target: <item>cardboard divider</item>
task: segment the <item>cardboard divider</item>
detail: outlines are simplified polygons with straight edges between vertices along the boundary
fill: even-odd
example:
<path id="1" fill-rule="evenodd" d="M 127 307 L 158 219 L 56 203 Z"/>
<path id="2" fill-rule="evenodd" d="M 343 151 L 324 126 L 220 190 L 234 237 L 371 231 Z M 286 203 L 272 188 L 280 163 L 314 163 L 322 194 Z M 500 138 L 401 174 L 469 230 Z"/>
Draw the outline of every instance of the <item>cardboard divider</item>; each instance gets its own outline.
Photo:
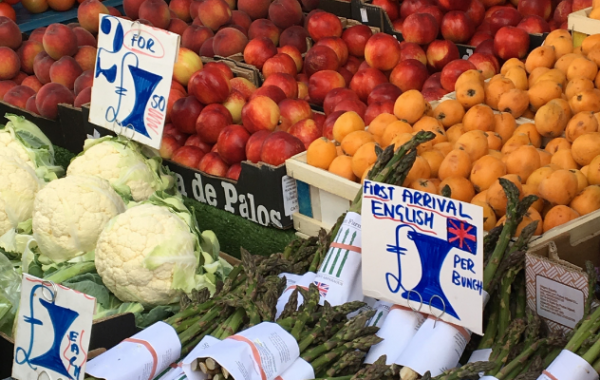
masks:
<path id="1" fill-rule="evenodd" d="M 589 35 L 598 34 L 600 30 L 600 20 L 592 19 L 588 17 L 592 9 L 591 7 L 589 8 L 583 9 L 572 13 L 568 15 L 568 29 L 573 33 L 573 43 L 574 47 L 579 47 L 584 39 Z"/>

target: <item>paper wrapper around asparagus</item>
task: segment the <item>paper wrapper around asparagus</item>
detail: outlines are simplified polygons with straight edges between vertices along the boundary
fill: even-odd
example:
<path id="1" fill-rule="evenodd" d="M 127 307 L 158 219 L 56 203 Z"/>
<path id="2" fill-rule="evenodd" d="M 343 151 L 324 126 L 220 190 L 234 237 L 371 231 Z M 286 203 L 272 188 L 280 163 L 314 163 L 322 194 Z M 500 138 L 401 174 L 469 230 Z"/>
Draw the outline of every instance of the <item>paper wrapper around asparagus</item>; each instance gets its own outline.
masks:
<path id="1" fill-rule="evenodd" d="M 538 380 L 599 380 L 599 375 L 589 363 L 581 357 L 567 350 L 563 350 L 559 355 L 542 374 L 538 378 Z"/>
<path id="2" fill-rule="evenodd" d="M 389 312 L 381 328 L 376 334 L 385 340 L 371 348 L 365 360 L 365 363 L 372 364 L 383 355 L 386 355 L 386 365 L 394 364 L 409 344 L 425 320 L 423 315 L 402 306 L 394 305 Z"/>
<path id="3" fill-rule="evenodd" d="M 298 286 L 306 290 L 308 290 L 309 285 L 313 283 L 316 273 L 308 272 L 301 276 L 297 276 L 296 280 L 293 284 L 289 285 L 290 281 L 288 281 L 288 285 L 287 287 L 279 298 L 277 302 L 276 309 L 276 319 L 278 319 L 283 311 L 285 307 L 288 302 L 291 295 Z M 302 295 L 298 293 L 298 306 L 302 304 L 304 300 Z M 285 274 L 286 278 L 287 280 L 287 274 Z"/>
<path id="4" fill-rule="evenodd" d="M 493 376 L 491 376 L 487 375 L 489 376 L 484 376 L 479 379 L 480 380 L 499 380 L 495 377 Z"/>
<path id="5" fill-rule="evenodd" d="M 461 356 L 466 346 L 470 339 L 471 332 L 464 328 L 447 323 L 430 316 L 417 331 L 408 344 L 409 349 L 405 349 L 395 363 L 406 367 L 423 376 L 429 370 L 432 377 L 438 376 L 445 371 L 456 367 Z M 401 371 L 401 376 L 404 380 L 404 377 Z"/>
<path id="6" fill-rule="evenodd" d="M 341 305 L 346 302 L 357 300 L 362 300 L 362 287 L 360 270 L 361 268 L 361 215 L 353 212 L 348 212 L 339 230 L 324 259 L 322 264 L 317 273 L 314 282 L 319 288 L 321 295 L 320 305 L 327 301 L 333 306 Z"/>
<path id="7" fill-rule="evenodd" d="M 301 358 L 297 358 L 293 363 L 287 370 L 274 380 L 299 380 L 314 379 L 315 377 L 314 370 L 310 363 L 307 362 Z"/>
<path id="8" fill-rule="evenodd" d="M 200 352 L 198 359 L 198 366 L 202 372 L 212 375 L 212 379 L 229 379 L 227 378 L 250 380 L 274 380 L 292 365 L 301 352 L 295 338 L 276 323 L 264 322 L 229 337 Z"/>
<path id="9" fill-rule="evenodd" d="M 393 305 L 392 303 L 385 301 L 376 301 L 372 308 L 377 312 L 369 322 L 368 326 L 382 327 Z"/>

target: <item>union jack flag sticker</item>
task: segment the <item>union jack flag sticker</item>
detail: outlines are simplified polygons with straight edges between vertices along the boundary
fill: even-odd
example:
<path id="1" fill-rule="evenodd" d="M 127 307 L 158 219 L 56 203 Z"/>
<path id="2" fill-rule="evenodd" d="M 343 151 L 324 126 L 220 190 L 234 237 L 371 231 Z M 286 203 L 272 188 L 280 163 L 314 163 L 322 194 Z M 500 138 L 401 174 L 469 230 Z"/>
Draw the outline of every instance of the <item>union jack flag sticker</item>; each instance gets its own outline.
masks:
<path id="1" fill-rule="evenodd" d="M 319 291 L 321 297 L 326 297 L 327 294 L 329 290 L 329 285 L 326 284 L 321 282 L 315 281 L 314 282 L 314 283 L 317 287 Z"/>
<path id="2" fill-rule="evenodd" d="M 448 243 L 457 248 L 475 255 L 477 248 L 477 229 L 475 226 L 465 222 L 448 218 L 447 221 L 448 239 Z"/>

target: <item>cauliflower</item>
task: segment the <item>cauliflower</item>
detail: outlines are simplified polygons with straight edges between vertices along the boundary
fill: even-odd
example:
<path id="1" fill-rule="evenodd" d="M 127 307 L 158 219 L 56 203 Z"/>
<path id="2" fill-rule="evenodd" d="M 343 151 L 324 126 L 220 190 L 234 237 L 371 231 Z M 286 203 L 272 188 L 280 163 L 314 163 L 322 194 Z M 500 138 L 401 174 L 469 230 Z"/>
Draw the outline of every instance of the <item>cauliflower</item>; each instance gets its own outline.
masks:
<path id="1" fill-rule="evenodd" d="M 162 192 L 157 192 L 151 196 L 149 200 L 138 204 L 132 203 L 127 211 L 111 220 L 99 237 L 95 254 L 95 262 L 97 270 L 107 288 L 123 302 L 137 302 L 147 305 L 163 305 L 176 302 L 183 292 L 190 293 L 194 289 L 206 287 L 214 293 L 218 276 L 223 280 L 232 266 L 218 258 L 219 245 L 215 235 L 210 231 L 204 231 L 201 241 L 194 216 L 184 205 L 180 196 L 169 196 Z"/>
<path id="2" fill-rule="evenodd" d="M 0 156 L 9 157 L 16 157 L 22 162 L 32 168 L 35 168 L 35 165 L 26 149 L 15 137 L 11 130 L 0 130 Z"/>
<path id="3" fill-rule="evenodd" d="M 67 176 L 74 175 L 87 175 L 96 176 L 108 180 L 115 190 L 122 194 L 130 194 L 134 201 L 140 201 L 145 200 L 156 191 L 165 190 L 175 183 L 173 178 L 164 173 L 159 157 L 146 157 L 136 143 L 128 142 L 125 138 L 107 136 L 97 140 L 90 139 L 85 142 L 84 151 L 72 161 L 67 170 Z"/>
<path id="4" fill-rule="evenodd" d="M 106 180 L 97 177 L 72 175 L 68 177 L 56 180 L 51 182 L 38 192 L 34 202 L 32 222 L 33 236 L 41 253 L 56 263 L 66 261 L 94 250 L 98 237 L 105 226 L 113 217 L 125 211 L 126 207 L 123 201 Z"/>
<path id="5" fill-rule="evenodd" d="M 39 179 L 31 166 L 16 155 L 5 155 L 10 148 L 0 148 L 0 185 L 0 237 L 12 229 L 16 229 L 20 223 L 24 222 L 31 219 L 35 195 L 44 183 Z M 2 133 L 0 133 L 0 140 L 2 137 Z"/>

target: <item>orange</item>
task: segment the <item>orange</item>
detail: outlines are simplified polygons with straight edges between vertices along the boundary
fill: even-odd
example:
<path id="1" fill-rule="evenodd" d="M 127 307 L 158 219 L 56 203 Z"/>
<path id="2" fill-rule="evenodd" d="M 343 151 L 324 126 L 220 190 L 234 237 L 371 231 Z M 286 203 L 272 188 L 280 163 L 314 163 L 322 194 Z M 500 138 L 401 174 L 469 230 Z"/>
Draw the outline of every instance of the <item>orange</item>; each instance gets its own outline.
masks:
<path id="1" fill-rule="evenodd" d="M 474 163 L 470 173 L 470 180 L 473 184 L 476 191 L 479 192 L 487 190 L 498 178 L 506 174 L 506 166 L 500 159 L 487 155 L 482 157 Z"/>
<path id="2" fill-rule="evenodd" d="M 579 170 L 575 169 L 571 169 L 568 171 L 571 171 L 576 176 L 578 185 L 577 186 L 577 194 L 578 194 L 586 188 L 589 184 L 587 178 L 588 177 Z"/>
<path id="3" fill-rule="evenodd" d="M 473 201 L 472 199 L 471 203 L 475 205 L 479 206 L 483 208 L 483 214 L 484 222 L 483 226 L 485 231 L 490 231 L 496 224 L 497 219 L 494 211 L 488 203 L 484 201 Z"/>
<path id="4" fill-rule="evenodd" d="M 531 186 L 536 189 L 536 192 L 542 180 L 548 177 L 553 171 L 558 170 L 550 166 L 543 166 L 534 171 L 528 178 L 526 182 L 527 185 Z"/>
<path id="5" fill-rule="evenodd" d="M 527 184 L 523 184 L 522 186 L 523 190 L 523 197 L 530 196 L 528 195 L 533 195 L 537 197 L 538 198 L 531 206 L 531 208 L 533 208 L 539 212 L 543 211 L 544 201 L 537 190 L 537 186 L 535 186 Z"/>
<path id="6" fill-rule="evenodd" d="M 355 131 L 350 133 L 343 139 L 341 143 L 341 147 L 346 155 L 353 156 L 360 147 L 366 143 L 374 141 L 372 134 L 366 131 Z"/>
<path id="7" fill-rule="evenodd" d="M 598 122 L 596 118 L 592 112 L 581 112 L 574 115 L 569 121 L 565 130 L 565 136 L 568 141 L 572 143 L 580 136 L 584 134 L 598 131 Z"/>
<path id="8" fill-rule="evenodd" d="M 433 194 L 437 194 L 438 190 L 436 184 L 432 181 L 428 179 L 419 178 L 411 182 L 412 183 L 408 186 L 412 189 L 429 193 Z"/>
<path id="9" fill-rule="evenodd" d="M 522 133 L 526 134 L 530 140 L 531 144 L 537 148 L 541 148 L 542 139 L 541 135 L 537 131 L 535 124 L 531 123 L 524 123 L 517 127 L 513 134 Z"/>
<path id="10" fill-rule="evenodd" d="M 391 123 L 398 120 L 394 115 L 387 113 L 383 113 L 379 115 L 374 119 L 373 119 L 368 127 L 368 132 L 369 132 L 376 136 L 382 136 L 385 128 Z"/>
<path id="11" fill-rule="evenodd" d="M 431 175 L 431 171 L 428 163 L 423 157 L 417 156 L 414 163 L 412 167 L 408 173 L 402 186 L 409 187 L 412 182 L 418 179 L 428 179 Z"/>
<path id="12" fill-rule="evenodd" d="M 503 112 L 495 115 L 495 123 L 494 132 L 498 133 L 502 138 L 504 144 L 514 133 L 517 128 L 515 118 L 509 113 Z"/>
<path id="13" fill-rule="evenodd" d="M 459 124 L 455 124 L 446 130 L 446 136 L 448 141 L 453 144 L 465 133 L 464 127 L 462 123 L 457 123 Z"/>
<path id="14" fill-rule="evenodd" d="M 486 200 L 494 210 L 497 216 L 504 216 L 506 213 L 507 202 L 508 202 L 506 195 L 498 179 L 491 185 L 487 191 Z M 514 184 L 517 188 L 520 194 L 519 198 L 522 199 L 523 194 L 521 180 L 518 175 L 510 174 L 501 177 L 499 177 L 508 180 Z"/>
<path id="15" fill-rule="evenodd" d="M 540 157 L 540 166 L 545 166 L 551 163 L 551 161 L 552 155 L 548 152 L 540 148 L 537 148 L 538 153 Z"/>
<path id="16" fill-rule="evenodd" d="M 422 116 L 428 112 L 431 108 L 430 104 L 426 101 L 421 93 L 416 90 L 410 90 L 401 94 L 397 99 L 394 106 L 394 114 L 399 120 L 404 120 L 410 124 L 412 124 L 419 120 Z"/>
<path id="17" fill-rule="evenodd" d="M 453 100 L 445 100 L 439 103 L 437 107 L 433 111 L 433 117 L 440 121 L 443 126 L 447 129 L 460 122 L 465 114 L 465 111 L 461 104 L 456 100 L 452 99 Z"/>
<path id="18" fill-rule="evenodd" d="M 561 205 L 568 205 L 577 194 L 578 183 L 575 174 L 566 169 L 560 169 L 554 171 L 540 182 L 538 190 L 543 199 L 551 203 Z"/>
<path id="19" fill-rule="evenodd" d="M 352 111 L 348 111 L 339 116 L 335 122 L 333 128 L 333 136 L 335 141 L 339 142 L 343 141 L 344 137 L 352 132 L 356 131 L 360 131 L 365 129 L 365 125 L 362 119 L 356 112 Z"/>
<path id="20" fill-rule="evenodd" d="M 438 150 L 434 149 L 422 153 L 421 156 L 428 162 L 430 169 L 431 173 L 431 177 L 438 177 L 439 169 L 445 157 L 443 153 Z"/>
<path id="21" fill-rule="evenodd" d="M 569 206 L 581 215 L 585 215 L 597 210 L 600 209 L 600 186 L 595 185 L 591 185 L 584 188 L 571 202 Z"/>
<path id="22" fill-rule="evenodd" d="M 483 131 L 479 130 L 474 130 L 465 133 L 458 139 L 454 145 L 455 149 L 463 149 L 469 154 L 472 163 L 488 153 L 488 144 L 486 135 Z"/>
<path id="23" fill-rule="evenodd" d="M 439 188 L 440 195 L 445 186 L 449 186 L 451 193 L 450 197 L 453 199 L 465 202 L 468 202 L 474 197 L 475 193 L 473 186 L 469 180 L 463 177 L 448 177 L 440 183 Z"/>
<path id="24" fill-rule="evenodd" d="M 352 181 L 356 181 L 358 179 L 353 172 L 352 167 L 352 157 L 342 155 L 336 157 L 331 163 L 328 170 L 330 172 L 337 175 Z"/>
<path id="25" fill-rule="evenodd" d="M 508 174 L 517 174 L 521 179 L 522 183 L 525 183 L 529 176 L 540 167 L 540 157 L 536 148 L 532 145 L 523 145 L 516 149 L 507 156 L 506 163 L 506 170 Z"/>
<path id="26" fill-rule="evenodd" d="M 562 205 L 556 205 L 549 210 L 544 217 L 543 228 L 544 233 L 551 229 L 566 223 L 579 217 L 581 215 L 576 211 L 568 206 Z"/>
<path id="27" fill-rule="evenodd" d="M 413 128 L 409 124 L 403 121 L 397 120 L 386 126 L 382 133 L 381 138 L 382 147 L 384 148 L 391 144 L 394 138 L 399 135 L 405 133 L 413 133 Z"/>
<path id="28" fill-rule="evenodd" d="M 596 156 L 596 157 L 592 159 L 588 166 L 587 175 L 588 181 L 590 185 L 600 185 L 600 156 Z"/>
<path id="29" fill-rule="evenodd" d="M 551 154 L 555 154 L 558 150 L 567 149 L 571 149 L 571 143 L 565 138 L 561 137 L 557 137 L 548 142 L 548 143 L 544 149 Z"/>
<path id="30" fill-rule="evenodd" d="M 600 154 L 600 132 L 594 132 L 592 133 L 588 133 L 578 137 L 573 143 L 571 147 L 571 152 L 574 160 L 580 165 L 586 165 L 590 164 L 593 159 Z"/>
<path id="31" fill-rule="evenodd" d="M 337 152 L 335 144 L 323 137 L 315 140 L 308 146 L 307 152 L 307 164 L 326 170 L 328 169 L 332 162 L 337 156 Z"/>
<path id="32" fill-rule="evenodd" d="M 530 141 L 528 136 L 524 133 L 516 133 L 507 140 L 502 148 L 501 152 L 506 155 L 511 153 L 521 146 L 530 145 L 531 141 Z"/>
<path id="33" fill-rule="evenodd" d="M 449 177 L 462 177 L 467 178 L 471 169 L 472 163 L 470 157 L 466 151 L 459 149 L 454 149 L 447 154 L 444 158 L 440 165 L 438 173 L 438 177 L 443 180 Z"/>
<path id="34" fill-rule="evenodd" d="M 357 178 L 361 178 L 364 172 L 368 167 L 376 162 L 377 156 L 375 152 L 376 142 L 368 142 L 360 147 L 355 154 L 351 159 L 352 163 L 351 165 L 352 171 Z"/>
<path id="35" fill-rule="evenodd" d="M 556 152 L 551 159 L 551 163 L 556 165 L 563 169 L 578 169 L 581 167 L 577 163 L 573 158 L 572 153 L 570 149 L 565 149 Z"/>
<path id="36" fill-rule="evenodd" d="M 497 150 L 498 152 L 501 148 L 503 144 L 502 138 L 498 133 L 489 131 L 491 132 L 486 132 L 487 139 L 488 143 L 488 149 Z"/>

